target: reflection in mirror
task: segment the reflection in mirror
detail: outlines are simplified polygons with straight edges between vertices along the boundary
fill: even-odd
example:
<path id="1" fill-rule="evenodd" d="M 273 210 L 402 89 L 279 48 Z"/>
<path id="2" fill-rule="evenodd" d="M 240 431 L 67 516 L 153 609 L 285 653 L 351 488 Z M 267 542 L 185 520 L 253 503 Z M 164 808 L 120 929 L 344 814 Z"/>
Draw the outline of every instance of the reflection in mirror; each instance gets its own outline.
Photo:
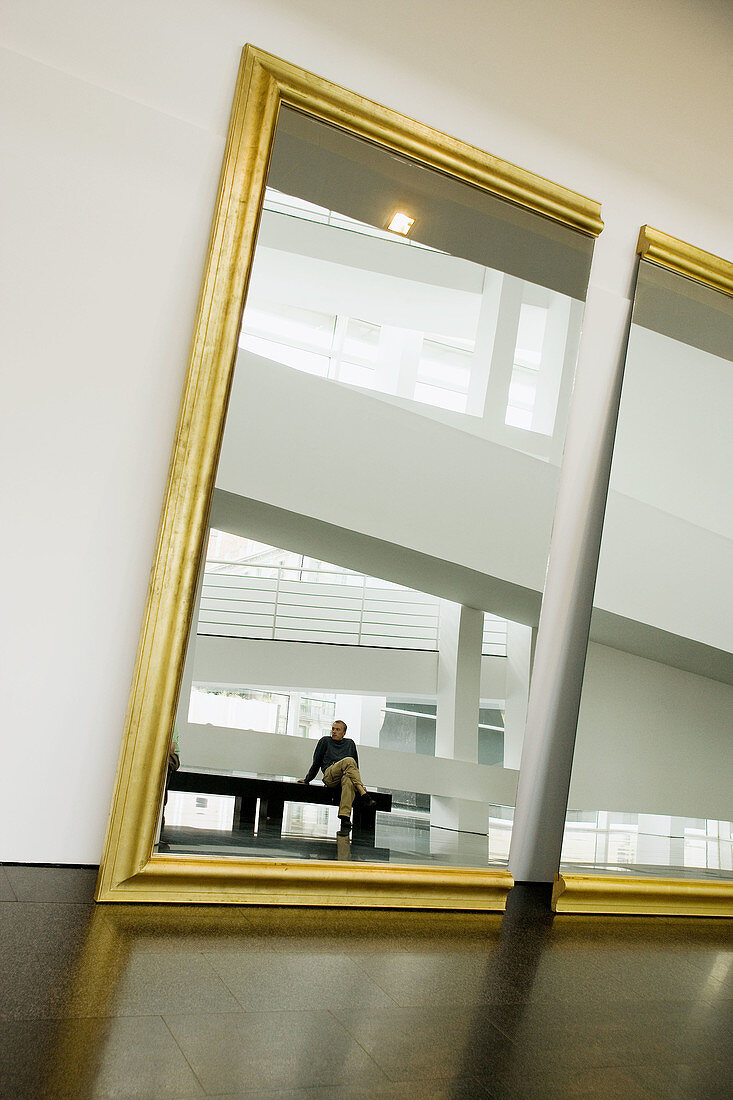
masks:
<path id="1" fill-rule="evenodd" d="M 561 453 L 592 240 L 530 214 L 286 108 L 280 117 L 239 347 L 264 358 L 307 373 L 366 390 L 390 402 L 466 431 L 558 462 Z M 404 210 L 413 222 L 404 236 L 386 228 Z"/>
<path id="2" fill-rule="evenodd" d="M 280 111 L 241 333 L 176 721 L 180 768 L 170 771 L 157 851 L 261 859 L 316 859 L 474 867 L 506 864 L 528 689 L 533 628 L 537 620 L 593 239 L 289 108 Z M 387 229 L 397 214 L 405 215 L 406 234 Z"/>
<path id="3" fill-rule="evenodd" d="M 564 870 L 696 879 L 733 877 L 733 805 L 733 611 L 730 579 L 733 572 L 733 512 L 731 508 L 731 411 L 733 407 L 733 297 L 642 258 L 640 264 L 629 341 L 581 707 L 562 860 Z"/>

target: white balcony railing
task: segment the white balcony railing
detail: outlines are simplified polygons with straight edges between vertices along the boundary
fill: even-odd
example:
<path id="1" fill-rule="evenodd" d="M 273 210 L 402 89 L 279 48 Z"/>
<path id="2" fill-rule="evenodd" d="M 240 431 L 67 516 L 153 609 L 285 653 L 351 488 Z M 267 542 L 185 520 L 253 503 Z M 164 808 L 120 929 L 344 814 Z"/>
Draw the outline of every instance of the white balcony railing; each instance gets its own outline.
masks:
<path id="1" fill-rule="evenodd" d="M 235 564 L 217 561 L 206 561 L 198 625 L 198 634 L 244 638 L 329 643 L 335 644 L 437 651 L 440 601 L 436 597 L 354 573 L 318 571 L 294 567 Z M 484 628 L 483 651 L 485 655 L 506 656 L 506 621 L 486 614 Z"/>

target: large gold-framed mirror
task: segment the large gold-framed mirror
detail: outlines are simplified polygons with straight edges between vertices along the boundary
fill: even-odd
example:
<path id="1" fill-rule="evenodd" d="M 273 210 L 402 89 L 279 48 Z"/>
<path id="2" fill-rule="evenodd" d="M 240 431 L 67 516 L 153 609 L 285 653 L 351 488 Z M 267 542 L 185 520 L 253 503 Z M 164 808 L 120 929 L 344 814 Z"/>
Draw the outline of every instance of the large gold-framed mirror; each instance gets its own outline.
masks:
<path id="1" fill-rule="evenodd" d="M 729 915 L 733 912 L 733 599 L 733 514 L 730 491 L 733 390 L 733 263 L 645 225 L 638 238 L 638 267 L 583 686 L 561 866 L 565 889 L 558 902 L 558 910 Z"/>
<path id="2" fill-rule="evenodd" d="M 249 46 L 243 54 L 97 892 L 97 900 L 502 908 L 512 880 L 505 867 L 532 651 L 594 237 L 601 231 L 600 205 L 380 106 Z M 335 804 L 300 798 L 314 748 L 346 714 L 375 806 L 354 807 L 353 834 L 333 837 Z M 226 821 L 227 843 L 186 839 L 196 800 Z M 427 848 L 404 840 L 409 829 L 431 833 Z M 365 649 L 360 681 L 345 650 Z M 166 767 L 172 736 L 180 750 L 180 771 Z M 379 844 L 381 829 L 403 832 L 400 842 Z M 175 845 L 161 833 L 164 804 L 167 829 L 178 827 Z"/>

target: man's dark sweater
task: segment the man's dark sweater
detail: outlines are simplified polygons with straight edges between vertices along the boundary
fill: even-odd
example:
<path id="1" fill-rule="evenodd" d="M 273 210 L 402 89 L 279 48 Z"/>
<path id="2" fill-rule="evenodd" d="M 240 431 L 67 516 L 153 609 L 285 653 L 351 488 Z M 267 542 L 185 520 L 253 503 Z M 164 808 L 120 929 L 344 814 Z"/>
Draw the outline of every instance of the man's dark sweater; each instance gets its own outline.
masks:
<path id="1" fill-rule="evenodd" d="M 305 783 L 310 783 L 320 769 L 324 772 L 330 765 L 348 757 L 353 757 L 358 767 L 358 757 L 356 745 L 352 739 L 345 737 L 340 740 L 335 740 L 330 734 L 320 738 L 314 753 L 312 765 L 305 778 Z"/>

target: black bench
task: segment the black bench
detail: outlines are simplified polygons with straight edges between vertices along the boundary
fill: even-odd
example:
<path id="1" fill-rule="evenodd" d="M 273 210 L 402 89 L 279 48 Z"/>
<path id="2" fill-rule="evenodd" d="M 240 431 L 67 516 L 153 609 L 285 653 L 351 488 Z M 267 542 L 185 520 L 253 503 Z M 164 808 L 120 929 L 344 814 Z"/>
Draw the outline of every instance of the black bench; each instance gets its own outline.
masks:
<path id="1" fill-rule="evenodd" d="M 193 793 L 235 796 L 235 809 L 239 830 L 252 834 L 266 827 L 281 829 L 285 801 L 323 805 L 338 805 L 340 798 L 340 788 L 329 788 L 317 781 L 308 785 L 292 780 L 256 776 L 189 771 L 181 769 L 172 775 L 168 784 L 169 790 Z M 366 807 L 359 796 L 355 799 L 352 816 L 354 831 L 363 843 L 375 845 L 376 811 L 391 812 L 392 794 L 369 791 L 374 804 Z M 256 810 L 259 799 L 259 818 Z"/>

